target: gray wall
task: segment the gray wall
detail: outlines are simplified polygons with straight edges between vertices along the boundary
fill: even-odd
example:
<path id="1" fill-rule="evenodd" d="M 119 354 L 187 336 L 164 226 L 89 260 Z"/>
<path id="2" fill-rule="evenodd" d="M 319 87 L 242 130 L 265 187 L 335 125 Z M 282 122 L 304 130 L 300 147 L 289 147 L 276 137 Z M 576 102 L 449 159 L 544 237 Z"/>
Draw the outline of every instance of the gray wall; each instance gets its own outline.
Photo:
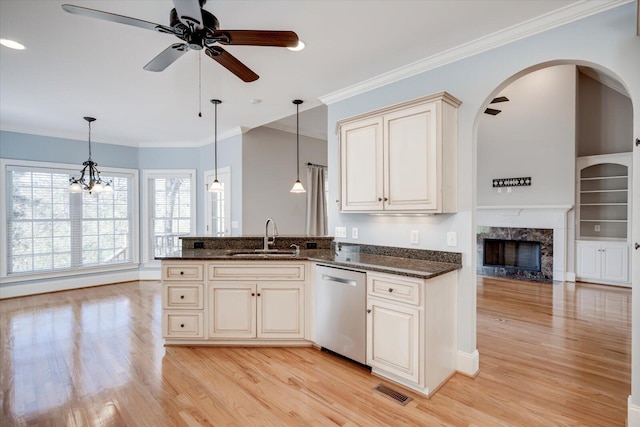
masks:
<path id="1" fill-rule="evenodd" d="M 523 76 L 502 90 L 499 94 L 509 98 L 509 102 L 491 104 L 491 108 L 502 110 L 500 114 L 493 116 L 485 114 L 480 115 L 477 142 L 477 189 L 477 206 L 574 205 L 575 194 L 576 67 L 572 65 L 560 65 L 539 70 Z M 532 185 L 528 187 L 512 187 L 510 194 L 504 188 L 500 193 L 492 187 L 492 178 L 532 177 Z"/>
<path id="2" fill-rule="evenodd" d="M 578 73 L 577 131 L 577 155 L 582 156 L 628 152 L 632 151 L 632 145 L 633 113 L 631 101 L 629 98 L 582 73 Z"/>
<path id="3" fill-rule="evenodd" d="M 243 235 L 263 235 L 266 218 L 271 217 L 276 223 L 280 234 L 305 235 L 306 207 L 306 194 L 293 194 L 290 190 L 296 178 L 296 135 L 291 133 L 264 127 L 260 127 L 247 132 L 243 137 Z M 326 164 L 327 156 L 327 146 L 325 141 L 300 135 L 300 178 L 305 188 L 308 189 L 306 178 L 307 163 Z"/>

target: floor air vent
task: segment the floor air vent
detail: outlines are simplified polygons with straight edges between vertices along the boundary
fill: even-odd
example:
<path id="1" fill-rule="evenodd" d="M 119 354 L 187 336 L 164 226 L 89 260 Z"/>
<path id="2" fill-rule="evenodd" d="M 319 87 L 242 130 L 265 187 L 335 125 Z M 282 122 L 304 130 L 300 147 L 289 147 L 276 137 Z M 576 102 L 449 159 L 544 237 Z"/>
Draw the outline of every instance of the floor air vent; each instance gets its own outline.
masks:
<path id="1" fill-rule="evenodd" d="M 374 391 L 404 406 L 412 400 L 412 398 L 401 393 L 382 384 L 380 384 L 373 388 L 373 392 Z"/>

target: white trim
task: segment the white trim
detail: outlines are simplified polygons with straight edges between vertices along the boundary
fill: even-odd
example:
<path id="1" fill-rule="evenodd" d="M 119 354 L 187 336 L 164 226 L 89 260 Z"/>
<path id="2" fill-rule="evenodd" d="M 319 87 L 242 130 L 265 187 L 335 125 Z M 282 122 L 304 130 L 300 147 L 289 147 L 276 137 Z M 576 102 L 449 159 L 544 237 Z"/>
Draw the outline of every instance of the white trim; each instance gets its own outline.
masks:
<path id="1" fill-rule="evenodd" d="M 458 350 L 457 355 L 456 368 L 457 372 L 461 373 L 468 376 L 472 377 L 476 376 L 479 370 L 479 353 L 477 349 L 472 353 L 468 353 Z"/>
<path id="2" fill-rule="evenodd" d="M 145 266 L 154 261 L 151 257 L 149 248 L 150 236 L 150 195 L 148 185 L 148 180 L 155 177 L 162 178 L 177 176 L 183 177 L 188 176 L 191 181 L 190 199 L 191 209 L 190 235 L 196 235 L 197 213 L 196 193 L 197 191 L 197 173 L 196 169 L 146 169 L 142 171 L 142 182 L 141 186 L 142 202 L 142 216 L 140 221 L 142 229 L 142 262 Z"/>
<path id="3" fill-rule="evenodd" d="M 231 236 L 231 196 L 232 192 L 231 171 L 231 166 L 219 168 L 217 173 L 219 180 L 224 185 L 225 219 L 228 223 L 228 231 L 224 236 Z M 213 169 L 204 172 L 204 194 L 203 198 L 204 202 L 202 207 L 203 213 L 205 231 L 205 235 L 209 236 L 212 235 L 210 229 L 211 225 L 211 214 L 210 210 L 212 193 L 208 193 L 208 185 L 215 175 L 215 170 Z"/>
<path id="4" fill-rule="evenodd" d="M 574 282 L 574 284 L 576 280 L 576 276 L 575 272 L 566 272 L 565 275 L 565 281 L 568 282 Z"/>
<path id="5" fill-rule="evenodd" d="M 632 397 L 630 394 L 628 397 L 627 421 L 626 425 L 629 427 L 640 427 L 640 406 L 636 405 L 632 403 Z"/>
<path id="6" fill-rule="evenodd" d="M 431 56 L 342 89 L 319 97 L 320 101 L 326 104 L 331 104 L 354 96 L 457 61 L 516 41 L 615 8 L 631 2 L 634 0 L 582 0 L 535 18 L 526 21 Z"/>
<path id="7" fill-rule="evenodd" d="M 573 208 L 573 205 L 503 205 L 505 206 L 497 205 L 485 205 L 483 206 L 476 206 L 476 209 L 481 210 L 515 210 L 534 209 L 557 210 L 567 212 Z"/>
<path id="8" fill-rule="evenodd" d="M 176 147 L 183 148 L 187 147 L 192 148 L 197 148 L 212 144 L 211 136 L 206 138 L 198 141 L 177 141 L 155 142 L 140 142 L 136 144 L 121 144 L 124 145 L 129 145 L 141 148 L 174 148 Z M 252 129 L 244 126 L 237 126 L 218 134 L 218 143 L 225 139 L 244 134 Z"/>
<path id="9" fill-rule="evenodd" d="M 79 277 L 40 281 L 33 283 L 9 285 L 0 287 L 0 300 L 4 299 L 46 293 L 110 284 L 122 282 L 140 280 L 140 276 L 137 270 L 116 273 L 112 273 L 105 275 L 87 275 Z"/>
<path id="10" fill-rule="evenodd" d="M 312 138 L 326 141 L 327 137 L 326 132 L 317 131 L 301 128 L 298 134 L 308 137 Z M 288 126 L 278 122 L 273 122 L 263 126 L 269 128 L 280 131 L 289 133 L 296 134 L 297 128 L 292 126 Z"/>

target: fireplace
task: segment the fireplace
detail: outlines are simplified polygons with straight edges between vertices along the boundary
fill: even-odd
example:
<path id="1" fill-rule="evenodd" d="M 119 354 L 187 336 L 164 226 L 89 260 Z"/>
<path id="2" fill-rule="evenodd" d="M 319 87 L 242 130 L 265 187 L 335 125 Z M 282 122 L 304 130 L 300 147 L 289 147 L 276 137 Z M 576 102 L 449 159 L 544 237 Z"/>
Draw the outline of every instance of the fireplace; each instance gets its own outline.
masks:
<path id="1" fill-rule="evenodd" d="M 479 275 L 547 282 L 553 282 L 553 229 L 547 229 L 497 227 L 478 227 L 477 239 L 478 245 L 478 264 L 477 271 Z"/>
<path id="2" fill-rule="evenodd" d="M 494 239 L 484 239 L 484 247 L 483 266 L 496 267 L 500 267 L 510 269 L 522 269 L 537 272 L 541 272 L 541 259 L 540 242 L 520 241 L 516 240 Z"/>

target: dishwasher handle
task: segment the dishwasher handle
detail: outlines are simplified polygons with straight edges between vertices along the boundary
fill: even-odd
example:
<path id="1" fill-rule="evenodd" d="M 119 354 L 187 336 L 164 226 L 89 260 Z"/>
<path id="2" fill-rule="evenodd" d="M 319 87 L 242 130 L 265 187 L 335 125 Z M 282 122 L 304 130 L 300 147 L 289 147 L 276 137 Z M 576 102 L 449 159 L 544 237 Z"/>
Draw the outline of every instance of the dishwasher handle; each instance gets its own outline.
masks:
<path id="1" fill-rule="evenodd" d="M 330 276 L 324 274 L 323 273 L 322 278 L 324 280 L 345 284 L 352 286 L 357 286 L 357 284 L 355 280 L 348 279 Z"/>

